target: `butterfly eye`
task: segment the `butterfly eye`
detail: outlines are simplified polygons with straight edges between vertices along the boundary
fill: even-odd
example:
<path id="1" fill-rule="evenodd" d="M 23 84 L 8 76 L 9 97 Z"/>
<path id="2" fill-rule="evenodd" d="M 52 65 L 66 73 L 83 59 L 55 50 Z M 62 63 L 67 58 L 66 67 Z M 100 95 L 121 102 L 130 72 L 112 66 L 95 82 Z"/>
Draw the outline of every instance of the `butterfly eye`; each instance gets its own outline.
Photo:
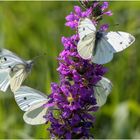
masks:
<path id="1" fill-rule="evenodd" d="M 27 100 L 26 96 L 25 98 L 24 96 L 24 100 Z"/>

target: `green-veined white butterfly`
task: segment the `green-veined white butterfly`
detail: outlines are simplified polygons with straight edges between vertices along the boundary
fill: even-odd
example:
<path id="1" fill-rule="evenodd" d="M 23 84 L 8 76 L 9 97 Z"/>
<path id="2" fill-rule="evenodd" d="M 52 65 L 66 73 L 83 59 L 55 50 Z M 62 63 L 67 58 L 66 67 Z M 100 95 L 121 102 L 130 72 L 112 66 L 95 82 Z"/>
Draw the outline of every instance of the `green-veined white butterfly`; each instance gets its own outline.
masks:
<path id="1" fill-rule="evenodd" d="M 135 40 L 134 36 L 131 35 L 131 34 L 124 32 L 116 31 L 118 32 L 112 32 L 112 31 L 107 33 L 107 32 L 96 31 L 96 27 L 95 26 L 89 18 L 81 18 L 79 22 L 78 28 L 78 32 L 80 37 L 80 41 L 78 43 L 77 49 L 80 56 L 84 59 L 91 59 L 93 63 L 102 64 L 104 64 L 110 62 L 113 58 L 113 54 L 117 52 L 119 52 L 125 49 L 131 45 Z"/>
<path id="2" fill-rule="evenodd" d="M 47 96 L 39 91 L 26 86 L 21 86 L 18 90 L 14 92 L 15 99 L 20 109 L 25 112 L 23 116 L 24 121 L 28 124 L 32 125 L 36 125 L 43 124 L 47 121 L 46 120 L 43 116 L 47 114 L 46 113 L 48 109 L 47 107 L 43 107 L 44 104 L 48 102 L 48 100 L 49 100 Z"/>
<path id="3" fill-rule="evenodd" d="M 112 84 L 110 80 L 104 77 L 102 77 L 102 79 L 93 87 L 94 89 L 94 95 L 96 99 L 97 105 L 98 106 L 100 107 L 101 106 L 105 104 L 108 96 L 110 93 L 112 89 Z"/>
<path id="4" fill-rule="evenodd" d="M 23 81 L 24 81 L 28 74 L 31 70 L 33 64 L 33 60 L 26 61 L 17 56 L 17 55 L 6 49 L 0 49 L 0 90 L 4 91 L 5 92 L 9 86 L 10 84 L 11 89 L 13 92 L 17 90 L 21 85 Z"/>

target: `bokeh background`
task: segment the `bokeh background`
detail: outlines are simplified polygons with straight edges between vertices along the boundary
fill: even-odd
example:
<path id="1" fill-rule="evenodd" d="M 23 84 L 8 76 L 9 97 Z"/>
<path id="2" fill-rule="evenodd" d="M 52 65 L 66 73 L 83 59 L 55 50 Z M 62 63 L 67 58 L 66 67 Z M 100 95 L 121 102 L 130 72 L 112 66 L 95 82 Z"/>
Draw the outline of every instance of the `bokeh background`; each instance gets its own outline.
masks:
<path id="1" fill-rule="evenodd" d="M 55 2 L 0 2 L 0 46 L 9 49 L 25 59 L 30 59 L 40 54 L 46 53 L 48 55 L 42 57 L 37 60 L 31 73 L 24 83 L 24 84 L 37 89 L 47 94 L 51 93 L 50 86 L 51 82 L 59 82 L 59 77 L 56 68 L 58 67 L 57 56 L 63 48 L 61 44 L 61 36 L 69 36 L 75 33 L 68 28 L 64 26 L 65 20 L 65 16 L 71 12 L 74 5 L 79 5 L 79 2 Z M 123 52 L 116 54 L 112 62 L 104 66 L 108 67 L 109 71 L 106 75 L 113 83 L 113 90 L 108 99 L 107 104 L 100 109 L 96 114 L 97 119 L 92 132 L 96 138 L 140 138 L 140 46 L 139 48 L 140 40 L 140 2 L 110 2 L 110 8 L 114 14 L 112 17 L 105 16 L 102 23 L 110 23 L 110 30 L 116 30 L 127 31 L 135 35 L 136 39 L 135 43 L 128 49 Z M 16 104 L 10 89 L 7 93 L 0 92 L 0 138 L 6 139 L 11 138 L 49 138 L 49 134 L 46 130 L 48 125 L 32 126 L 25 124 L 22 118 L 23 113 Z M 117 26 L 114 24 L 120 24 Z"/>

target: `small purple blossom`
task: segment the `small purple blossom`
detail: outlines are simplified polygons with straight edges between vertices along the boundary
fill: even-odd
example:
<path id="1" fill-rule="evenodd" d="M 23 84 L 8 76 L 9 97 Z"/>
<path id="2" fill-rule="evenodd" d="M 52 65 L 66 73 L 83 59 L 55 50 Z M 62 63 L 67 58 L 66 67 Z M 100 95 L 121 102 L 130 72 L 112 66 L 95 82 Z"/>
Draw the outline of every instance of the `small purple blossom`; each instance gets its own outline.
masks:
<path id="1" fill-rule="evenodd" d="M 65 25 L 68 26 L 73 29 L 77 28 L 78 24 L 80 18 L 82 18 L 90 16 L 90 15 L 92 11 L 92 9 L 90 8 L 85 11 L 81 11 L 83 10 L 78 6 L 74 6 L 74 12 L 72 12 L 67 16 L 66 17 L 66 21 L 67 21 Z"/>
<path id="2" fill-rule="evenodd" d="M 100 31 L 104 31 L 108 30 L 109 26 L 108 24 L 103 24 L 102 26 L 101 24 Z"/>
<path id="3" fill-rule="evenodd" d="M 108 8 L 109 5 L 108 2 L 103 2 L 102 6 L 101 7 L 102 12 L 103 11 Z"/>
<path id="4" fill-rule="evenodd" d="M 75 34 L 70 37 L 62 37 L 61 41 L 65 49 L 60 53 L 58 58 L 59 64 L 57 70 L 60 76 L 60 84 L 52 83 L 51 88 L 52 92 L 49 96 L 50 100 L 44 107 L 50 107 L 54 106 L 55 110 L 49 110 L 46 116 L 44 116 L 49 123 L 50 121 L 50 126 L 49 130 L 52 138 L 67 139 L 84 139 L 93 138 L 89 130 L 94 126 L 95 118 L 92 113 L 97 111 L 99 109 L 96 105 L 96 100 L 94 96 L 94 90 L 93 88 L 101 78 L 107 71 L 107 69 L 101 65 L 94 64 L 89 61 L 91 60 L 85 60 L 80 57 L 77 51 L 77 46 L 79 39 L 79 35 Z M 74 6 L 74 12 L 71 12 L 66 18 L 66 23 L 65 25 L 70 27 L 73 29 L 77 29 L 79 20 L 80 18 L 93 16 L 96 18 L 101 16 L 105 14 L 110 15 L 109 11 L 105 10 L 108 8 L 108 2 L 103 2 L 102 4 L 98 2 L 93 2 L 90 7 L 89 7 L 84 11 L 78 6 Z M 109 25 L 105 24 L 100 27 L 100 31 L 106 31 Z M 98 24 L 98 20 L 92 21 Z M 86 0 L 86 4 L 88 4 L 89 0 Z"/>
<path id="5" fill-rule="evenodd" d="M 108 2 L 103 2 L 102 4 L 99 2 L 93 2 L 93 4 L 84 11 L 82 11 L 81 7 L 77 6 L 74 6 L 74 12 L 72 12 L 67 16 L 66 17 L 66 21 L 65 25 L 71 27 L 69 28 L 76 29 L 78 27 L 78 23 L 80 18 L 88 17 L 92 17 L 93 16 L 97 18 L 98 19 L 94 19 L 94 21 L 92 22 L 97 23 L 99 22 L 97 21 L 101 19 L 98 17 L 103 17 L 101 16 L 106 15 L 111 16 L 112 14 L 112 12 L 111 11 L 107 11 L 109 3 L 108 5 Z M 87 5 L 89 1 L 85 1 L 86 3 Z"/>

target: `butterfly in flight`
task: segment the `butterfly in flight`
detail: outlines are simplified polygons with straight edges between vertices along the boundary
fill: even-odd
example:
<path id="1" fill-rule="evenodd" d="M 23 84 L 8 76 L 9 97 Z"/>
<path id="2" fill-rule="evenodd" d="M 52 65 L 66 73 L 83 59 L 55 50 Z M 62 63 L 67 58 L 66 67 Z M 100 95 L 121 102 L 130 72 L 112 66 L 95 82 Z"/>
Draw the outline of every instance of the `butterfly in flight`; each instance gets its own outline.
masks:
<path id="1" fill-rule="evenodd" d="M 31 70 L 34 62 L 35 61 L 31 60 L 26 61 L 22 59 L 12 52 L 6 49 L 2 49 L 1 47 L 0 52 L 0 90 L 4 92 L 5 92 L 8 88 L 10 84 L 10 87 L 13 92 L 17 90 L 21 85 L 22 83 L 25 79 Z"/>
<path id="2" fill-rule="evenodd" d="M 37 125 L 46 123 L 46 119 L 44 117 L 46 114 L 48 110 L 48 108 L 43 106 L 45 104 L 49 101 L 48 96 L 47 96 L 39 91 L 29 87 L 25 86 L 21 86 L 18 90 L 14 92 L 14 96 L 17 103 L 20 109 L 25 112 L 23 116 L 24 121 L 28 124 L 33 125 Z"/>
<path id="3" fill-rule="evenodd" d="M 81 18 L 79 22 L 78 29 L 78 31 L 80 39 L 77 46 L 77 50 L 80 56 L 84 59 L 91 59 L 92 62 L 98 64 L 104 64 L 110 62 L 113 58 L 113 54 L 118 52 L 122 51 L 128 47 L 135 41 L 135 37 L 128 33 L 120 31 L 114 32 L 112 31 L 110 32 L 96 31 L 96 28 L 92 21 L 88 18 Z"/>
<path id="4" fill-rule="evenodd" d="M 93 87 L 95 99 L 96 99 L 97 106 L 101 107 L 102 106 L 106 103 L 108 95 L 111 93 L 112 88 L 112 84 L 110 80 L 104 77 L 102 77 L 102 79 Z"/>

